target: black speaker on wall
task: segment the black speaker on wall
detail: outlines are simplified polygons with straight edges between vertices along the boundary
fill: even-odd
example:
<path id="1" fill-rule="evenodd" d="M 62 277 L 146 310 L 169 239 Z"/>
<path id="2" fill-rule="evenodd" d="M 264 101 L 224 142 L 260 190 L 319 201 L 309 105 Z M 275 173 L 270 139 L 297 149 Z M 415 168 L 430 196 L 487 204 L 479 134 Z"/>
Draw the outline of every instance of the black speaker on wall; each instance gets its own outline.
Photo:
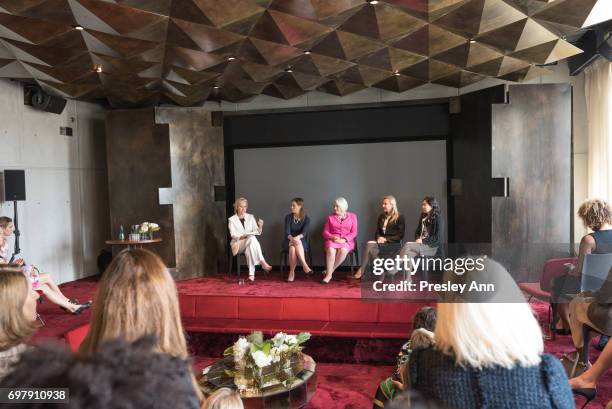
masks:
<path id="1" fill-rule="evenodd" d="M 5 201 L 26 201 L 25 180 L 25 170 L 4 170 Z"/>
<path id="2" fill-rule="evenodd" d="M 61 114 L 66 106 L 67 100 L 63 98 L 55 96 L 50 95 L 41 90 L 36 90 L 32 95 L 31 103 L 33 108 L 39 110 L 53 113 L 57 114 Z"/>

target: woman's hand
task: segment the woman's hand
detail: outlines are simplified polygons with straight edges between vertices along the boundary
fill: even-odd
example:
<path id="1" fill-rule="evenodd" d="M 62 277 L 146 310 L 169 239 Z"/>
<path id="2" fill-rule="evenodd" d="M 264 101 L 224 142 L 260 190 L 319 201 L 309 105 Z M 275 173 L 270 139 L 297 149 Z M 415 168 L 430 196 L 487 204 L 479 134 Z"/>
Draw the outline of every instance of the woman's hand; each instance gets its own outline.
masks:
<path id="1" fill-rule="evenodd" d="M 290 242 L 293 241 L 294 237 L 292 235 L 288 235 L 287 238 Z"/>
<path id="2" fill-rule="evenodd" d="M 379 236 L 377 240 L 376 240 L 378 244 L 382 244 L 386 242 L 387 241 L 386 238 L 385 238 L 381 236 L 380 238 Z"/>
<path id="3" fill-rule="evenodd" d="M 419 238 L 414 241 L 417 243 L 422 244 L 422 240 L 423 239 Z"/>
<path id="4" fill-rule="evenodd" d="M 342 244 L 347 242 L 347 240 L 343 238 L 336 237 L 336 238 L 335 242 L 338 243 Z"/>

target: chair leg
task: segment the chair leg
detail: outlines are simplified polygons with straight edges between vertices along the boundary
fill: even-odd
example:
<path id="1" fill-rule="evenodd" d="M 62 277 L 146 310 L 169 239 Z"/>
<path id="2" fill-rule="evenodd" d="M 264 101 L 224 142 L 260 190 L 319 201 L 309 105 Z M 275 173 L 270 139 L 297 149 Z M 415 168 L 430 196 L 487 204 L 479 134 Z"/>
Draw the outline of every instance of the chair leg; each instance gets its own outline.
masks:
<path id="1" fill-rule="evenodd" d="M 237 254 L 236 258 L 237 268 L 237 274 L 238 282 L 240 282 L 241 264 L 240 258 L 240 254 Z"/>
<path id="2" fill-rule="evenodd" d="M 230 250 L 228 261 L 228 275 L 231 277 L 232 272 L 233 268 L 233 256 Z"/>
<path id="3" fill-rule="evenodd" d="M 280 254 L 280 269 L 281 277 L 282 277 L 284 270 L 284 251 L 281 251 Z"/>
<path id="4" fill-rule="evenodd" d="M 583 347 L 580 354 L 580 362 L 585 363 L 583 364 L 588 365 L 589 355 L 590 339 L 591 333 L 591 329 L 588 325 L 583 325 Z"/>
<path id="5" fill-rule="evenodd" d="M 550 305 L 552 314 L 550 322 L 551 337 L 553 341 L 556 340 L 556 328 L 557 314 L 557 310 L 556 303 L 551 303 Z"/>

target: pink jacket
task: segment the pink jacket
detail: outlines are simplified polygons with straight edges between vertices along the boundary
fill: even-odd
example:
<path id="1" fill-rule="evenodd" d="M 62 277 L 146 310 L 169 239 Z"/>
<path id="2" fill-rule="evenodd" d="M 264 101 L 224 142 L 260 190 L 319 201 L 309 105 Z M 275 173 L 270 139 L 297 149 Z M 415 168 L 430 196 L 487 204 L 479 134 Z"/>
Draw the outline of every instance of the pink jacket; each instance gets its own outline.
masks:
<path id="1" fill-rule="evenodd" d="M 332 247 L 335 248 L 346 248 L 351 252 L 355 246 L 355 239 L 358 234 L 358 221 L 356 215 L 348 211 L 345 218 L 341 221 L 334 213 L 328 216 L 323 232 L 323 236 L 325 239 L 325 247 L 328 248 Z M 346 243 L 337 243 L 331 240 L 332 235 L 338 237 L 348 240 Z"/>

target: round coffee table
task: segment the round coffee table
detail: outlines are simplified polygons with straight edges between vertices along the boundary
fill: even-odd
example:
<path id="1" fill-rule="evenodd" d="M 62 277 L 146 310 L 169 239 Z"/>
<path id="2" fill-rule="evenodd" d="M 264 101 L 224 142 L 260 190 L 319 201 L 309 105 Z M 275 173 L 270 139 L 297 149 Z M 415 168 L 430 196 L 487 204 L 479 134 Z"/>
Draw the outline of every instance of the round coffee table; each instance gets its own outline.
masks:
<path id="1" fill-rule="evenodd" d="M 289 409 L 302 408 L 309 402 L 316 391 L 317 383 L 316 364 L 312 358 L 305 354 L 301 354 L 302 358 L 303 369 L 298 373 L 292 384 L 288 386 L 278 385 L 255 390 L 239 390 L 245 409 L 276 409 L 285 408 Z M 198 382 L 206 397 L 219 388 L 225 387 L 236 389 L 233 377 L 227 374 L 234 369 L 233 357 L 229 356 L 221 359 L 203 370 Z"/>
<path id="2" fill-rule="evenodd" d="M 155 239 L 133 240 L 106 240 L 105 243 L 109 245 L 120 245 L 125 246 L 129 249 L 133 247 L 139 248 L 146 244 L 161 243 L 163 239 L 159 238 L 153 238 Z"/>

